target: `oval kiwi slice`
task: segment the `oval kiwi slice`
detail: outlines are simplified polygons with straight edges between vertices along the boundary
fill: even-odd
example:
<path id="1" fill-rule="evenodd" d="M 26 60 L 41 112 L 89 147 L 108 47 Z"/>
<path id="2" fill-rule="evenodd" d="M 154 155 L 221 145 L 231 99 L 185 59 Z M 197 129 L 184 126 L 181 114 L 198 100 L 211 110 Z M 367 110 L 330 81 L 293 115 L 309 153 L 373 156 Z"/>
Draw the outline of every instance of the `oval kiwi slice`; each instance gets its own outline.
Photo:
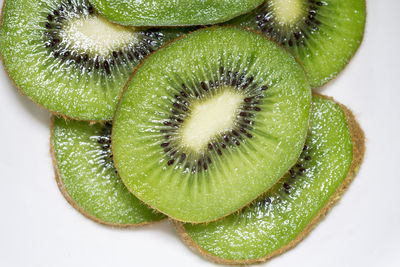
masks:
<path id="1" fill-rule="evenodd" d="M 121 92 L 134 68 L 144 57 L 170 39 L 178 35 L 182 30 L 166 29 L 162 31 L 151 29 L 128 28 L 111 23 L 100 16 L 86 0 L 6 0 L 3 7 L 0 32 L 0 51 L 5 68 L 17 87 L 28 97 L 53 113 L 60 114 L 76 119 L 87 120 L 108 120 L 112 119 Z"/>
<path id="2" fill-rule="evenodd" d="M 263 36 L 239 29 L 214 27 L 190 34 L 152 54 L 134 74 L 121 100 L 114 119 L 112 140 L 115 164 L 125 185 L 140 199 L 152 207 L 178 220 L 193 222 L 212 221 L 235 211 L 252 201 L 275 183 L 296 161 L 300 154 L 305 141 L 311 105 L 311 91 L 302 68 L 291 55 Z"/>
<path id="3" fill-rule="evenodd" d="M 110 144 L 111 124 L 95 124 L 91 125 L 86 122 L 72 121 L 67 121 L 61 118 L 53 118 L 51 133 L 51 149 L 57 182 L 60 189 L 64 196 L 71 205 L 87 217 L 97 222 L 109 225 L 118 226 L 126 226 L 141 225 L 162 220 L 164 216 L 147 207 L 127 190 L 117 174 L 113 164 Z"/>
<path id="4" fill-rule="evenodd" d="M 250 11 L 261 4 L 264 0 L 177 0 L 173 1 L 157 0 L 150 1 L 134 0 L 89 0 L 99 11 L 103 15 L 110 20 L 124 25 L 143 26 L 176 26 L 213 24 L 223 22 Z"/>
<path id="5" fill-rule="evenodd" d="M 309 78 L 312 88 L 320 87 L 335 77 L 345 67 L 360 45 L 363 37 L 366 17 L 366 9 L 365 0 L 325 0 L 321 1 L 315 0 L 267 0 L 264 4 L 254 11 L 231 21 L 228 24 L 245 26 L 263 33 L 282 45 L 296 56 L 303 65 Z"/>
<path id="6" fill-rule="evenodd" d="M 263 196 L 240 212 L 213 223 L 196 225 L 176 223 L 179 234 L 186 244 L 205 257 L 217 263 L 240 264 L 246 264 L 265 261 L 293 247 L 304 238 L 340 198 L 355 176 L 362 162 L 364 151 L 364 136 L 362 131 L 351 112 L 345 107 L 326 97 L 315 95 L 313 99 L 311 121 L 306 144 L 300 158 L 297 163 L 276 185 Z"/>

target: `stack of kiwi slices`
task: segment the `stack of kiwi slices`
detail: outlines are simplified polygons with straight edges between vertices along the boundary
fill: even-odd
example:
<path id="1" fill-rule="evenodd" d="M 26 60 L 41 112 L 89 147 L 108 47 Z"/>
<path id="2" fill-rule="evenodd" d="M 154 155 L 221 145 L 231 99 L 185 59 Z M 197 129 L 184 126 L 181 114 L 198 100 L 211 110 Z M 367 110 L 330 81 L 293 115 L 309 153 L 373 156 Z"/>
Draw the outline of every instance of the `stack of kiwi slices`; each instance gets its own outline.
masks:
<path id="1" fill-rule="evenodd" d="M 293 247 L 307 235 L 338 200 L 354 178 L 361 165 L 365 148 L 363 132 L 350 110 L 329 97 L 313 93 L 313 89 L 323 86 L 347 65 L 361 43 L 365 27 L 366 8 L 364 0 L 240 0 L 151 1 L 123 0 L 5 0 L 2 11 L 0 34 L 0 53 L 5 70 L 19 91 L 54 115 L 51 122 L 51 150 L 57 183 L 66 200 L 83 215 L 99 223 L 122 227 L 145 225 L 169 218 L 186 244 L 205 258 L 220 264 L 247 264 L 265 261 Z"/>

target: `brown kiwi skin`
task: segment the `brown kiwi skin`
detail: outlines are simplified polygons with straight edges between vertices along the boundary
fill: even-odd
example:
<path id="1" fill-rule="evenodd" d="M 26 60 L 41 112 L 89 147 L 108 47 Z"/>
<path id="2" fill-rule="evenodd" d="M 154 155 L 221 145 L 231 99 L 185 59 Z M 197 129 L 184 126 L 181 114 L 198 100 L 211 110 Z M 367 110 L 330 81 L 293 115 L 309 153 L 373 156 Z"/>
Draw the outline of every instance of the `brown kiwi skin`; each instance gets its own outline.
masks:
<path id="1" fill-rule="evenodd" d="M 312 87 L 313 93 L 317 93 L 321 91 L 322 91 L 334 81 L 337 77 L 341 75 L 348 65 L 356 55 L 358 52 L 363 42 L 365 34 L 366 22 L 368 16 L 367 12 L 368 10 L 367 9 L 366 0 L 364 0 L 364 8 L 366 15 L 364 19 L 364 24 L 362 38 L 356 49 L 354 54 L 349 58 L 344 67 L 326 82 L 320 86 Z M 295 57 L 297 62 L 304 68 L 301 62 L 288 50 L 282 45 L 273 40 L 270 36 L 265 35 L 261 30 L 258 30 L 244 26 L 234 26 L 236 27 L 248 30 L 263 36 L 279 45 L 281 47 L 286 51 Z M 307 73 L 308 72 L 305 72 L 307 77 L 307 79 L 309 79 Z"/>
<path id="2" fill-rule="evenodd" d="M 23 96 L 27 98 L 41 108 L 47 111 L 53 115 L 55 116 L 64 118 L 65 120 L 69 119 L 79 121 L 86 121 L 90 123 L 90 124 L 97 123 L 104 123 L 108 121 L 106 120 L 85 120 L 79 119 L 65 115 L 55 111 L 50 110 L 45 107 L 28 96 L 17 86 L 15 82 L 9 74 L 2 57 L 1 52 L 0 53 L 0 59 L 2 63 L 4 69 L 7 75 L 11 81 L 13 86 L 18 89 L 18 92 Z M 2 26 L 3 15 L 4 13 L 4 8 L 7 0 L 4 0 L 1 11 L 0 20 L 0 30 Z"/>
<path id="3" fill-rule="evenodd" d="M 91 124 L 99 123 L 103 124 L 113 119 L 114 118 L 110 118 L 110 120 L 87 120 L 71 117 L 64 114 L 58 113 L 60 112 L 50 110 L 45 107 L 28 96 L 17 86 L 15 82 L 9 74 L 5 65 L 5 64 L 0 51 L 0 60 L 7 75 L 11 81 L 13 85 L 18 91 L 22 96 L 27 97 L 30 101 L 34 103 L 41 108 L 47 111 L 53 115 L 57 117 L 61 117 L 65 119 L 66 120 L 85 121 Z M 4 0 L 1 10 L 0 19 L 0 28 L 1 30 L 4 10 L 5 4 L 8 0 Z M 141 66 L 142 62 L 135 67 L 133 72 L 135 72 L 138 67 Z M 152 52 L 142 59 L 142 61 L 146 60 L 149 55 L 153 53 L 154 52 Z M 173 39 L 162 46 L 163 47 L 173 41 Z M 120 99 L 122 95 L 121 91 L 119 98 Z M 132 75 L 129 79 L 127 85 L 131 79 Z"/>
<path id="4" fill-rule="evenodd" d="M 348 123 L 353 145 L 353 157 L 351 165 L 346 177 L 339 187 L 319 212 L 296 238 L 286 245 L 264 257 L 256 259 L 246 260 L 230 260 L 217 257 L 198 245 L 186 232 L 182 223 L 177 221 L 173 221 L 175 227 L 182 241 L 193 250 L 205 258 L 217 264 L 238 265 L 245 265 L 265 262 L 293 248 L 305 238 L 318 224 L 338 202 L 341 198 L 343 194 L 348 188 L 355 177 L 360 167 L 364 157 L 365 151 L 365 137 L 364 133 L 351 110 L 336 101 L 331 97 L 326 96 L 315 93 L 313 95 L 327 99 L 328 99 L 339 105 L 344 113 Z"/>
<path id="5" fill-rule="evenodd" d="M 155 51 L 161 50 L 172 43 L 173 43 L 182 39 L 188 35 L 199 31 L 207 29 L 212 30 L 220 28 L 233 28 L 241 30 L 248 31 L 263 37 L 267 39 L 280 47 L 284 50 L 298 63 L 305 74 L 306 80 L 309 87 L 309 80 L 306 74 L 303 66 L 301 62 L 283 47 L 268 37 L 258 32 L 251 29 L 244 29 L 243 27 L 227 25 L 221 26 L 216 25 L 208 27 L 203 27 L 188 33 L 180 36 L 168 42 Z M 236 213 L 248 206 L 255 201 L 260 196 L 266 193 L 269 189 L 267 189 L 262 193 L 251 201 L 245 205 L 236 210 L 221 217 L 209 221 L 199 222 L 181 221 L 177 219 L 150 205 L 137 196 L 126 186 L 129 191 L 150 208 L 156 210 L 156 211 L 165 215 L 173 221 L 179 222 L 196 224 L 205 223 L 209 223 L 217 221 L 232 214 Z M 113 126 L 116 115 L 120 108 L 122 99 L 125 94 L 128 87 L 131 81 L 140 67 L 141 67 L 154 52 L 145 57 L 142 61 L 134 70 L 132 74 L 129 78 L 122 91 L 120 95 L 119 102 L 115 111 L 112 123 Z M 308 130 L 310 122 L 311 112 L 311 108 L 310 113 L 308 119 L 308 125 L 306 131 Z M 297 159 L 286 171 L 287 173 L 296 163 Z M 111 142 L 114 138 L 113 139 L 114 132 L 112 127 Z M 118 165 L 115 161 L 114 166 L 118 171 Z M 304 144 L 307 138 L 305 133 L 303 143 Z M 312 98 L 312 94 L 310 89 L 310 102 Z M 115 146 L 111 146 L 112 153 L 114 154 L 113 147 Z M 126 185 L 122 178 L 121 181 Z M 301 150 L 298 156 L 300 156 Z"/>
<path id="6" fill-rule="evenodd" d="M 352 60 L 359 52 L 358 52 L 360 48 L 363 43 L 365 35 L 366 29 L 365 31 L 367 20 L 368 15 L 367 10 L 366 0 L 364 0 L 364 7 L 366 15 L 365 14 L 364 22 L 364 26 L 363 31 L 362 38 L 359 44 L 356 49 L 354 54 L 350 57 L 345 65 L 342 70 L 341 70 L 334 76 L 324 84 L 323 84 L 320 86 L 313 88 L 312 89 L 314 93 L 318 93 L 326 89 L 326 87 L 330 86 L 334 81 L 336 81 L 339 76 L 343 75 L 344 71 Z"/>
<path id="7" fill-rule="evenodd" d="M 60 191 L 69 204 L 79 212 L 86 217 L 97 223 L 108 226 L 120 228 L 130 228 L 154 224 L 166 220 L 166 218 L 162 219 L 158 221 L 149 222 L 145 222 L 137 224 L 123 224 L 113 223 L 107 222 L 96 217 L 92 215 L 87 212 L 79 205 L 73 199 L 67 191 L 63 182 L 60 172 L 55 153 L 54 145 L 53 132 L 54 124 L 56 117 L 53 116 L 51 120 L 50 131 L 50 152 L 52 160 L 55 175 L 55 179 L 58 187 Z"/>

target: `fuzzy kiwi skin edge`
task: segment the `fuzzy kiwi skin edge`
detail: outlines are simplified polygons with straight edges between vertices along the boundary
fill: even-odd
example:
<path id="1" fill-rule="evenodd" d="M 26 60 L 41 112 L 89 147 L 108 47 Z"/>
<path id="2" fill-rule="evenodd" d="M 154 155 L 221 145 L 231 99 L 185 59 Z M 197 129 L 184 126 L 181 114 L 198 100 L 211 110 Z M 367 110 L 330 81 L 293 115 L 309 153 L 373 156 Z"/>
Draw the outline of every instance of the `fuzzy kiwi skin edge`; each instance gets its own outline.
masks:
<path id="1" fill-rule="evenodd" d="M 156 51 L 158 51 L 163 49 L 170 44 L 180 40 L 192 33 L 203 30 L 207 29 L 212 30 L 216 28 L 233 28 L 246 31 L 251 32 L 260 36 L 272 42 L 278 46 L 286 52 L 299 64 L 305 75 L 308 85 L 310 85 L 308 77 L 302 64 L 296 57 L 281 45 L 274 41 L 269 37 L 264 35 L 260 32 L 238 26 L 232 25 L 215 25 L 209 26 L 201 27 L 195 30 L 189 32 L 167 42 Z M 120 94 L 120 97 L 113 117 L 112 124 L 114 124 L 115 115 L 119 110 L 121 103 L 121 101 L 124 96 L 131 81 L 135 75 L 137 71 L 147 60 L 154 52 L 149 54 L 136 66 Z M 209 223 L 220 220 L 231 215 L 236 213 L 243 209 L 255 201 L 260 196 L 267 192 L 269 189 L 268 187 L 262 194 L 258 196 L 252 201 L 235 211 L 214 220 L 209 221 L 201 223 Z M 144 202 L 143 200 L 136 196 L 137 198 L 150 208 L 158 212 L 167 216 L 169 220 L 177 223 L 182 224 L 183 222 L 179 221 L 175 218 L 168 215 L 156 208 Z M 308 121 L 308 126 L 305 132 L 307 132 L 310 124 L 310 120 L 312 111 L 310 110 Z M 304 136 L 303 144 L 305 143 L 307 138 L 307 133 Z M 296 160 L 289 168 L 287 172 L 296 164 Z M 111 138 L 111 142 L 113 139 L 113 134 L 114 132 L 112 127 Z M 196 222 L 184 222 L 184 223 L 201 224 Z M 118 166 L 114 161 L 114 166 L 118 171 Z M 310 92 L 310 99 L 312 99 L 313 92 Z M 111 146 L 112 153 L 114 153 L 113 148 L 115 146 Z M 127 187 L 128 191 L 133 194 L 129 188 Z M 300 151 L 298 157 L 300 157 Z M 177 234 L 180 234 L 179 230 Z M 124 183 L 122 179 L 120 180 Z"/>
<path id="2" fill-rule="evenodd" d="M 218 257 L 210 253 L 198 245 L 186 232 L 182 223 L 177 221 L 173 221 L 175 227 L 179 236 L 186 245 L 206 259 L 218 264 L 235 265 L 245 265 L 249 264 L 262 263 L 282 254 L 287 251 L 293 248 L 305 238 L 318 224 L 338 202 L 341 198 L 343 194 L 348 188 L 355 177 L 360 167 L 364 157 L 365 149 L 365 135 L 354 115 L 347 107 L 339 103 L 330 97 L 315 93 L 312 95 L 328 99 L 339 105 L 344 113 L 348 124 L 353 145 L 353 157 L 350 168 L 345 178 L 339 187 L 329 199 L 322 209 L 318 213 L 297 237 L 289 243 L 277 250 L 264 257 L 250 260 L 229 260 Z"/>
<path id="3" fill-rule="evenodd" d="M 14 87 L 17 88 L 18 92 L 23 96 L 27 98 L 41 108 L 47 111 L 53 115 L 57 117 L 61 117 L 65 119 L 66 120 L 85 121 L 89 123 L 90 124 L 101 123 L 105 123 L 110 120 L 87 120 L 70 117 L 64 114 L 54 111 L 48 109 L 28 96 L 17 86 L 15 82 L 9 74 L 5 65 L 2 57 L 1 50 L 0 51 L 0 60 L 2 63 L 4 70 L 11 82 Z M 4 9 L 6 2 L 11 0 L 4 0 L 1 10 L 0 19 L 0 28 L 1 30 L 4 10 Z M 135 73 L 137 68 L 139 68 L 142 64 L 153 52 L 144 57 L 139 64 L 135 66 L 132 72 Z M 187 33 L 174 39 L 172 39 L 168 41 L 163 45 L 159 48 L 156 50 L 160 49 L 165 46 L 174 41 L 174 40 L 184 36 L 187 34 L 191 33 L 190 29 Z M 119 101 L 122 97 L 123 93 L 133 76 L 134 75 L 131 75 L 128 80 L 122 91 L 120 92 Z M 167 27 L 170 28 L 179 28 L 177 27 Z M 114 117 L 115 116 L 113 116 L 112 121 Z M 115 110 L 114 113 L 115 115 Z"/>
<path id="4" fill-rule="evenodd" d="M 50 131 L 50 151 L 54 170 L 55 174 L 55 179 L 58 187 L 60 191 L 69 204 L 75 209 L 87 218 L 92 220 L 97 223 L 108 226 L 120 228 L 128 228 L 154 224 L 165 220 L 166 218 L 159 220 L 160 221 L 145 222 L 137 224 L 124 224 L 112 223 L 104 221 L 92 215 L 87 212 L 80 206 L 76 203 L 67 191 L 64 184 L 60 173 L 58 164 L 56 158 L 54 146 L 53 133 L 52 135 L 55 119 L 54 115 L 51 120 Z"/>
<path id="5" fill-rule="evenodd" d="M 18 89 L 18 92 L 23 96 L 27 98 L 41 108 L 47 111 L 53 115 L 55 116 L 64 118 L 66 120 L 68 119 L 80 121 L 86 121 L 90 123 L 90 124 L 97 123 L 104 123 L 107 121 L 105 120 L 86 120 L 78 119 L 73 117 L 69 117 L 63 114 L 59 113 L 58 112 L 49 110 L 45 107 L 34 100 L 30 97 L 25 94 L 16 84 L 15 82 L 9 74 L 5 65 L 0 50 L 0 60 L 2 63 L 5 72 L 9 78 L 13 86 Z M 1 30 L 4 10 L 5 5 L 8 0 L 4 0 L 1 10 L 0 21 L 0 28 Z"/>
<path id="6" fill-rule="evenodd" d="M 356 48 L 354 53 L 348 59 L 342 69 L 341 69 L 332 76 L 329 80 L 325 81 L 325 83 L 321 83 L 311 87 L 314 93 L 316 93 L 326 88 L 332 81 L 336 80 L 337 77 L 341 75 L 358 52 L 364 40 L 365 34 L 366 23 L 368 15 L 366 0 L 363 1 L 364 5 L 365 14 L 363 31 L 362 36 L 360 42 Z M 268 39 L 276 43 L 284 49 L 289 53 L 291 54 L 293 53 L 288 50 L 282 45 L 273 40 L 272 37 L 268 36 L 258 29 L 258 30 L 245 26 L 236 26 L 236 27 L 242 28 L 255 33 L 262 35 Z M 304 69 L 303 64 L 295 57 L 296 59 Z M 224 26 L 231 25 L 229 25 L 229 21 L 225 22 Z M 307 72 L 306 71 L 307 79 L 309 80 Z"/>
<path id="7" fill-rule="evenodd" d="M 321 84 L 315 87 L 312 87 L 313 92 L 315 93 L 319 92 L 324 89 L 335 80 L 340 76 L 342 75 L 344 71 L 352 60 L 355 57 L 364 41 L 366 24 L 368 14 L 367 11 L 367 7 L 366 0 L 364 0 L 364 4 L 365 14 L 363 32 L 361 40 L 352 56 L 350 57 L 342 69 L 337 72 L 334 76 L 323 84 Z M 345 109 L 342 110 L 344 110 L 348 108 L 340 104 L 341 107 Z M 338 103 L 332 99 L 335 103 Z M 346 117 L 347 117 L 347 113 L 345 112 L 346 113 Z"/>
<path id="8" fill-rule="evenodd" d="M 51 120 L 50 131 L 50 152 L 52 160 L 56 183 L 60 191 L 69 204 L 79 212 L 87 218 L 92 220 L 97 223 L 108 226 L 121 228 L 136 227 L 153 224 L 166 220 L 162 219 L 158 221 L 149 222 L 145 222 L 138 224 L 123 224 L 111 223 L 103 221 L 96 217 L 88 213 L 73 200 L 71 196 L 67 192 L 60 175 L 59 168 L 56 159 L 55 151 L 53 145 L 53 136 L 52 134 L 55 118 L 54 116 L 61 117 L 66 120 L 69 119 L 77 120 L 78 119 L 68 117 L 62 114 L 46 109 L 46 108 L 25 95 L 23 91 L 17 86 L 14 81 L 10 76 L 4 64 L 1 53 L 0 54 L 0 60 L 7 75 L 12 82 L 13 86 L 17 88 L 20 94 L 26 97 L 34 103 L 54 115 Z M 4 0 L 1 10 L 0 19 L 0 29 L 2 26 L 2 21 L 4 10 L 6 0 Z M 91 124 L 98 123 L 104 123 L 107 121 L 93 121 L 91 120 L 87 122 Z"/>

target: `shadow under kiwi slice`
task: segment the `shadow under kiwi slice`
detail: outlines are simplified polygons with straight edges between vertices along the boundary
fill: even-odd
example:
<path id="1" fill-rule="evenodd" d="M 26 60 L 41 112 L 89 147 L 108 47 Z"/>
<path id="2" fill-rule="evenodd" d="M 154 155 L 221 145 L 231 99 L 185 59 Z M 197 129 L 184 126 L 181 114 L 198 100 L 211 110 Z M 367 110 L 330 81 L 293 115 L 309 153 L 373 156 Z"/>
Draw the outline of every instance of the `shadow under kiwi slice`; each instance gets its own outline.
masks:
<path id="1" fill-rule="evenodd" d="M 69 203 L 80 212 L 92 220 L 103 224 L 122 227 L 144 225 L 162 220 L 166 217 L 149 208 L 129 192 L 120 179 L 114 167 L 111 151 L 111 123 L 91 124 L 79 121 L 70 121 L 54 117 L 52 122 L 51 137 L 51 149 L 56 177 L 59 188 Z"/>
<path id="2" fill-rule="evenodd" d="M 290 249 L 299 243 L 316 225 L 327 213 L 340 198 L 354 178 L 362 162 L 365 148 L 363 132 L 350 111 L 345 107 L 324 96 L 314 95 L 312 107 L 312 115 L 307 139 L 302 153 L 296 165 L 270 190 L 264 195 L 238 213 L 213 223 L 192 225 L 175 222 L 176 227 L 183 241 L 194 250 L 206 258 L 217 263 L 226 264 L 246 264 L 263 262 Z"/>
<path id="3" fill-rule="evenodd" d="M 159 30 L 155 29 L 126 27 L 111 23 L 97 13 L 88 1 L 84 0 L 6 0 L 3 4 L 0 33 L 0 52 L 5 69 L 12 80 L 22 93 L 41 106 L 56 114 L 79 120 L 100 121 L 111 120 L 113 116 L 118 100 L 123 88 L 135 66 L 150 53 L 172 38 L 179 35 L 182 30 L 174 29 Z"/>

